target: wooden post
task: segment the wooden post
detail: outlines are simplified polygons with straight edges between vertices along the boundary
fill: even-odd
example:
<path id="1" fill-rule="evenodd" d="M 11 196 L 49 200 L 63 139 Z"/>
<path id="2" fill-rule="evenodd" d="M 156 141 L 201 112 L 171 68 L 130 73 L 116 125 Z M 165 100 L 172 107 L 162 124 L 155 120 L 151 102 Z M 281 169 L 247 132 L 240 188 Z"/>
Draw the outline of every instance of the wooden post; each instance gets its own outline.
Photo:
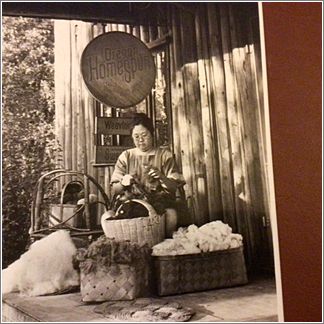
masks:
<path id="1" fill-rule="evenodd" d="M 117 26 L 117 30 L 121 32 L 126 32 L 126 26 L 123 24 L 118 24 Z"/>
<path id="2" fill-rule="evenodd" d="M 64 112 L 65 116 L 64 149 L 64 165 L 65 169 L 72 169 L 73 167 L 72 160 L 72 156 L 71 152 L 73 151 L 72 140 L 73 135 L 72 130 L 72 104 L 71 81 L 72 75 L 71 52 L 71 46 L 72 42 L 71 37 L 71 24 L 72 23 L 68 22 L 68 28 L 66 34 L 67 34 L 66 45 L 66 58 L 65 67 L 63 71 L 65 80 L 65 89 L 64 93 L 65 101 Z M 66 183 L 71 180 L 71 176 L 68 176 L 64 179 Z"/>
<path id="3" fill-rule="evenodd" d="M 140 28 L 140 38 L 144 43 L 148 43 L 150 41 L 149 38 L 149 31 L 147 26 L 145 26 L 141 25 Z"/>
<path id="4" fill-rule="evenodd" d="M 245 212 L 245 204 L 239 197 L 245 193 L 245 185 L 242 170 L 241 144 L 240 139 L 240 126 L 237 117 L 237 104 L 235 98 L 235 79 L 232 60 L 232 51 L 229 26 L 228 8 L 227 4 L 220 4 L 221 22 L 221 32 L 225 73 L 225 81 L 227 105 L 227 112 L 228 124 L 230 139 L 230 154 L 232 166 L 233 177 L 235 210 L 236 215 L 241 215 L 238 217 L 232 216 L 229 223 L 233 230 L 237 231 L 238 227 L 237 220 L 239 223 Z"/>
<path id="5" fill-rule="evenodd" d="M 192 178 L 190 166 L 189 150 L 188 135 L 189 131 L 188 129 L 185 115 L 184 100 L 183 77 L 181 69 L 182 64 L 181 61 L 181 39 L 179 14 L 177 9 L 173 7 L 172 18 L 172 36 L 173 34 L 172 53 L 173 80 L 172 99 L 172 104 L 173 118 L 178 125 L 181 125 L 181 129 L 174 127 L 174 138 L 177 143 L 178 151 L 182 154 L 178 154 L 181 159 L 182 172 L 186 182 L 185 191 L 191 211 L 193 215 L 193 206 L 191 204 L 193 195 L 192 184 Z"/>
<path id="6" fill-rule="evenodd" d="M 200 4 L 196 17 L 196 32 L 198 56 L 198 69 L 200 93 L 201 102 L 202 122 L 204 145 L 204 155 L 206 166 L 207 186 L 209 214 L 209 220 L 222 219 L 222 207 L 220 191 L 220 185 L 217 180 L 218 178 L 218 163 L 217 150 L 215 146 L 216 139 L 214 123 L 215 117 L 214 109 L 211 98 L 214 92 L 213 85 L 211 82 L 210 67 L 210 56 L 208 48 L 207 29 L 206 31 L 207 24 L 205 19 L 206 15 L 205 8 L 205 4 Z"/>
<path id="7" fill-rule="evenodd" d="M 176 77 L 177 71 L 176 71 L 174 47 L 173 45 L 175 41 L 175 36 L 173 33 L 173 39 L 171 43 L 170 43 L 168 47 L 170 72 L 169 76 L 170 78 L 169 82 L 170 86 L 170 115 L 172 119 L 172 130 L 173 146 L 174 152 L 178 167 L 182 173 L 181 153 L 180 138 L 180 133 L 178 118 L 178 112 L 176 108 L 175 102 L 175 98 L 178 92 L 177 89 Z M 176 20 L 172 17 L 175 15 L 172 11 L 170 6 L 168 12 L 169 25 L 175 30 L 173 26 Z"/>
<path id="8" fill-rule="evenodd" d="M 158 30 L 157 26 L 149 26 L 149 37 L 150 41 L 153 41 L 157 39 L 158 37 Z"/>
<path id="9" fill-rule="evenodd" d="M 81 105 L 84 112 L 84 122 L 85 136 L 84 140 L 87 157 L 87 164 L 84 168 L 85 172 L 92 176 L 91 171 L 90 165 L 93 158 L 93 143 L 91 143 L 93 137 L 92 135 L 94 131 L 93 125 L 91 128 L 91 123 L 92 115 L 91 115 L 93 107 L 90 106 L 89 93 L 85 86 L 84 82 L 83 82 L 81 74 L 79 72 L 79 83 L 81 98 Z M 78 53 L 78 61 L 80 65 L 81 56 L 83 51 L 85 47 L 89 42 L 91 38 L 90 37 L 90 27 L 88 23 L 81 23 L 80 27 L 81 37 L 79 44 Z M 90 188 L 93 189 L 94 185 L 91 185 Z"/>
<path id="10" fill-rule="evenodd" d="M 64 168 L 66 160 L 65 159 L 67 152 L 65 152 L 65 123 L 66 115 L 65 113 L 66 99 L 65 95 L 67 90 L 65 89 L 68 76 L 67 74 L 68 68 L 66 65 L 66 60 L 65 55 L 62 55 L 62 49 L 64 45 L 65 50 L 69 48 L 68 46 L 70 37 L 69 36 L 69 21 L 56 20 L 54 24 L 54 32 L 55 42 L 54 46 L 55 64 L 54 62 L 55 84 L 55 130 L 59 145 L 59 150 L 57 158 L 58 163 L 57 168 Z M 63 178 L 60 178 L 57 186 L 57 190 L 63 186 L 64 180 Z"/>
<path id="11" fill-rule="evenodd" d="M 79 68 L 77 60 L 78 29 L 79 30 L 78 22 L 72 20 L 71 23 L 71 82 L 72 104 L 71 108 L 72 130 L 71 129 L 72 137 L 72 149 L 71 153 L 72 165 L 72 170 L 76 170 L 77 172 L 80 160 L 79 156 L 80 154 L 79 147 L 80 135 L 79 137 L 80 112 L 79 97 L 78 76 Z"/>
<path id="12" fill-rule="evenodd" d="M 237 16 L 243 14 L 235 11 L 231 5 L 229 10 L 231 37 L 234 43 L 235 50 L 233 50 L 233 65 L 236 78 L 237 88 L 237 100 L 239 104 L 238 116 L 241 126 L 241 137 L 243 150 L 243 170 L 245 174 L 246 184 L 246 191 L 247 213 L 244 226 L 248 228 L 249 240 L 253 254 L 258 255 L 262 255 L 262 245 L 258 242 L 266 242 L 262 219 L 265 215 L 264 196 L 264 190 L 262 181 L 259 144 L 261 138 L 258 129 L 257 113 L 260 109 L 257 94 L 257 84 L 251 69 L 251 65 L 250 44 L 246 44 L 248 28 L 246 23 L 242 26 L 239 24 L 240 20 Z"/>
<path id="13" fill-rule="evenodd" d="M 195 19 L 194 14 L 182 10 L 180 13 L 180 23 L 182 46 L 182 71 L 184 80 L 185 120 L 189 127 L 188 137 L 189 143 L 189 152 L 191 168 L 191 174 L 193 178 L 193 202 L 196 207 L 195 214 L 195 223 L 200 225 L 208 221 L 208 209 L 206 203 L 207 192 L 206 191 L 206 176 L 204 154 L 204 144 L 202 138 L 196 134 L 202 134 L 201 107 L 198 79 L 198 71 L 196 45 L 196 41 L 194 25 Z"/>
<path id="14" fill-rule="evenodd" d="M 134 25 L 133 31 L 133 35 L 138 38 L 140 38 L 140 26 L 136 25 L 135 27 Z"/>

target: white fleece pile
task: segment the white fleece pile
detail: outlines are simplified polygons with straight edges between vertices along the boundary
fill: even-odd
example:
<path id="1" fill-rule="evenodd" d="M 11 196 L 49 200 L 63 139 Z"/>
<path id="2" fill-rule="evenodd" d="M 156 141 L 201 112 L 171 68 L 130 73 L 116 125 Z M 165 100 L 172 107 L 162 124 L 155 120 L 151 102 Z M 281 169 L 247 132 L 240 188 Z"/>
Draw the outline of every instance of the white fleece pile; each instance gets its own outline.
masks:
<path id="1" fill-rule="evenodd" d="M 200 227 L 191 224 L 188 228 L 179 228 L 178 231 L 174 232 L 172 239 L 167 239 L 153 247 L 153 255 L 158 256 L 177 255 L 192 254 L 204 252 L 209 252 L 234 248 L 242 246 L 242 241 L 243 239 L 241 235 L 232 233 L 232 228 L 228 225 L 218 220 L 206 224 Z"/>
<path id="2" fill-rule="evenodd" d="M 68 232 L 63 230 L 59 230 L 32 244 L 29 250 L 7 268 L 2 271 L 2 293 L 14 292 L 18 292 L 28 296 L 38 296 L 53 293 L 70 287 L 79 285 L 79 275 L 77 271 L 73 269 L 72 260 L 73 256 L 76 252 L 76 248 Z"/>

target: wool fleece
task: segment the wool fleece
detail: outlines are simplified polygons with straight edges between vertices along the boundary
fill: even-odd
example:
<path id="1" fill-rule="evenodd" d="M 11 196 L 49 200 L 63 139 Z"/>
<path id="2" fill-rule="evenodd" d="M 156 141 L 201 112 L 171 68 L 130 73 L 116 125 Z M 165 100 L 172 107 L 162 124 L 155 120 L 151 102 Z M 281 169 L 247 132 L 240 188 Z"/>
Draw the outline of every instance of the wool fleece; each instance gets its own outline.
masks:
<path id="1" fill-rule="evenodd" d="M 68 232 L 64 230 L 59 230 L 38 241 L 34 242 L 31 246 L 29 250 L 24 253 L 18 260 L 14 262 L 7 268 L 2 271 L 2 293 L 19 292 L 24 295 L 31 296 L 37 296 L 54 293 L 74 286 L 78 286 L 80 282 L 78 273 L 73 267 L 72 259 L 76 252 L 76 248 Z"/>

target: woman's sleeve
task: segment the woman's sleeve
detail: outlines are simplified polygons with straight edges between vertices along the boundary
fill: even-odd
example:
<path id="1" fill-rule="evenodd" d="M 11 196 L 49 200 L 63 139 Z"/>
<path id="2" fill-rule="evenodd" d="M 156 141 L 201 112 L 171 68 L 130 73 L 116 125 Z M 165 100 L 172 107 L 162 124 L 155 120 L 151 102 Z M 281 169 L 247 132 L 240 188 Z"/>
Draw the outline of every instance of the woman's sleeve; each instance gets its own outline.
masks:
<path id="1" fill-rule="evenodd" d="M 163 155 L 163 157 L 162 170 L 166 177 L 167 177 L 176 181 L 177 181 L 178 185 L 180 186 L 185 184 L 185 181 L 182 174 L 178 171 L 178 168 L 175 160 L 172 153 L 171 152 L 167 150 Z"/>
<path id="2" fill-rule="evenodd" d="M 127 160 L 126 151 L 125 151 L 121 153 L 117 160 L 113 173 L 111 177 L 110 183 L 112 184 L 113 183 L 120 182 L 125 174 L 127 173 Z"/>

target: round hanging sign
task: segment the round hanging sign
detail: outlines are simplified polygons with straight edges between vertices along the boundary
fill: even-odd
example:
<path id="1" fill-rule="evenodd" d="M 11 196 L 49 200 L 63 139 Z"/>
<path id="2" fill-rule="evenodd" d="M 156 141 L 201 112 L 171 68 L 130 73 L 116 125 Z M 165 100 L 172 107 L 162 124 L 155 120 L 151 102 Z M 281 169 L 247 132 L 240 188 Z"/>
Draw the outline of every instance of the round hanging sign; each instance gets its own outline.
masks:
<path id="1" fill-rule="evenodd" d="M 82 54 L 81 61 L 81 72 L 86 85 L 91 94 L 98 100 L 107 105 L 118 108 L 125 108 L 133 106 L 142 101 L 150 93 L 155 81 L 155 66 L 153 57 L 151 53 L 144 43 L 134 36 L 123 32 L 109 32 L 98 36 L 87 45 Z"/>

